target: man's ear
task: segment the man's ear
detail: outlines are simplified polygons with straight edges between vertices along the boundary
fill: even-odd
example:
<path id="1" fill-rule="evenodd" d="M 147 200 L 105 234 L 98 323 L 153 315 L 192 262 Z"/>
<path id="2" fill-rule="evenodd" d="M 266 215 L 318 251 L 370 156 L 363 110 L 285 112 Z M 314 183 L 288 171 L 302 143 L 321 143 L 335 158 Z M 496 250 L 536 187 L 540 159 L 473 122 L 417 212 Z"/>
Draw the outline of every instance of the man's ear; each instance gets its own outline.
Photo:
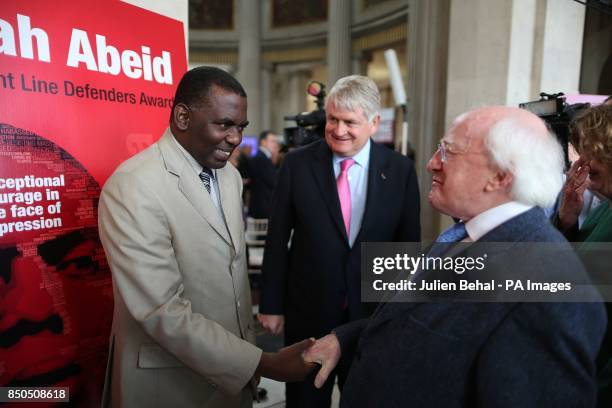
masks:
<path id="1" fill-rule="evenodd" d="M 372 132 L 370 136 L 374 135 L 378 130 L 380 125 L 380 115 L 376 115 L 372 120 L 371 122 L 372 124 Z"/>
<path id="2" fill-rule="evenodd" d="M 172 119 L 176 128 L 182 131 L 186 131 L 189 126 L 190 114 L 190 110 L 184 103 L 180 103 L 175 106 L 173 110 Z"/>
<path id="3" fill-rule="evenodd" d="M 509 190 L 514 180 L 513 175 L 509 172 L 505 171 L 497 170 L 489 179 L 485 187 L 485 191 L 491 192 L 497 190 Z"/>

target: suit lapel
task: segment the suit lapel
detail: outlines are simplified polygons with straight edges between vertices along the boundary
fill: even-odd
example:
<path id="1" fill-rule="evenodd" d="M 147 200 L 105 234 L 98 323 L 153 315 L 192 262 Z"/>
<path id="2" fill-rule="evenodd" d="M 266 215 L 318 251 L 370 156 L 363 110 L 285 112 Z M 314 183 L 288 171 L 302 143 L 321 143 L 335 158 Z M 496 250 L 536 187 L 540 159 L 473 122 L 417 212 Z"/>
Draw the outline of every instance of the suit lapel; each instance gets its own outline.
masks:
<path id="1" fill-rule="evenodd" d="M 219 211 L 215 206 L 210 195 L 205 189 L 203 185 L 181 152 L 175 144 L 168 128 L 159 142 L 160 151 L 167 170 L 178 177 L 178 187 L 181 192 L 194 208 L 197 213 L 229 244 L 227 245 L 233 245 L 230 236 Z"/>
<path id="2" fill-rule="evenodd" d="M 240 241 L 239 236 L 244 233 L 242 221 L 241 205 L 242 201 L 241 197 L 236 194 L 237 190 L 233 184 L 232 176 L 230 167 L 232 165 L 228 163 L 224 168 L 217 170 L 221 204 L 225 217 L 225 221 L 230 234 L 232 242 L 236 251 L 239 250 L 238 246 Z"/>
<path id="3" fill-rule="evenodd" d="M 333 222 L 336 226 L 341 234 L 348 243 L 348 239 L 343 221 L 332 163 L 332 152 L 323 140 L 316 151 L 315 158 L 312 162 L 312 168 L 317 184 L 321 191 L 323 200 L 324 200 L 332 218 Z"/>

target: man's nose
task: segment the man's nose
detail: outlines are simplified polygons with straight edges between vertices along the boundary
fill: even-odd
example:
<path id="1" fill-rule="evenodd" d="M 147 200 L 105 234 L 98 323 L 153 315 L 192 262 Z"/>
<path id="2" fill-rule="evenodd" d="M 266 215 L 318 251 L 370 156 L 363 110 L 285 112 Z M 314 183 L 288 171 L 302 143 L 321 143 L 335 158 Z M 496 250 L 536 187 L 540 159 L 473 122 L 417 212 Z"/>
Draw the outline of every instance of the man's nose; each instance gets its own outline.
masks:
<path id="1" fill-rule="evenodd" d="M 341 121 L 338 121 L 335 126 L 334 129 L 334 133 L 339 136 L 345 135 L 347 127 L 345 123 Z"/>
<path id="2" fill-rule="evenodd" d="M 241 143 L 242 139 L 242 131 L 237 128 L 239 127 L 234 126 L 232 127 L 231 127 L 226 135 L 226 141 L 233 146 L 237 146 Z"/>
<path id="3" fill-rule="evenodd" d="M 434 171 L 438 171 L 441 170 L 442 166 L 441 154 L 439 149 L 435 151 L 433 155 L 428 162 L 426 168 L 428 172 L 433 173 Z"/>
<path id="4" fill-rule="evenodd" d="M 6 290 L 1 299 L 0 306 L 1 311 L 0 322 L 0 326 L 10 321 L 16 322 L 21 319 L 33 321 L 41 321 L 47 318 L 50 314 L 54 313 L 54 306 L 48 292 L 42 285 L 43 274 L 40 267 L 33 258 L 27 258 L 19 257 L 13 260 L 10 272 L 11 276 L 10 285 L 5 288 Z"/>

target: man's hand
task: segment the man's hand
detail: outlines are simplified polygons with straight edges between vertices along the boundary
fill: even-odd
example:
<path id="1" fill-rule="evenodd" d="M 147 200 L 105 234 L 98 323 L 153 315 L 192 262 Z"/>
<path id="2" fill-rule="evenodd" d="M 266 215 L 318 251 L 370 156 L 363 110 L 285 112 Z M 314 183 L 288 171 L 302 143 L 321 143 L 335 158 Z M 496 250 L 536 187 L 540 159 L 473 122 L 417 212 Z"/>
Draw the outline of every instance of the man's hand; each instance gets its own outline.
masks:
<path id="1" fill-rule="evenodd" d="M 567 178 L 562 190 L 562 202 L 559 211 L 559 217 L 560 225 L 563 230 L 567 230 L 576 224 L 583 206 L 583 194 L 589 183 L 587 177 L 590 169 L 585 159 L 581 156 L 577 161 L 573 163 L 567 175 Z"/>
<path id="2" fill-rule="evenodd" d="M 314 337 L 294 344 L 281 349 L 277 352 L 273 353 L 263 352 L 259 365 L 253 377 L 261 376 L 273 379 L 279 381 L 290 382 L 303 381 L 310 372 L 315 368 L 316 364 L 306 362 L 302 356 L 304 351 L 315 343 Z"/>
<path id="3" fill-rule="evenodd" d="M 341 348 L 336 335 L 332 333 L 316 341 L 316 343 L 304 352 L 304 361 L 311 363 L 317 363 L 321 365 L 321 367 L 315 379 L 314 384 L 316 388 L 321 388 L 329 376 L 331 372 L 336 366 L 341 356 Z"/>
<path id="4" fill-rule="evenodd" d="M 284 325 L 284 315 L 274 315 L 258 314 L 257 319 L 266 330 L 275 335 L 279 335 L 283 331 Z"/>

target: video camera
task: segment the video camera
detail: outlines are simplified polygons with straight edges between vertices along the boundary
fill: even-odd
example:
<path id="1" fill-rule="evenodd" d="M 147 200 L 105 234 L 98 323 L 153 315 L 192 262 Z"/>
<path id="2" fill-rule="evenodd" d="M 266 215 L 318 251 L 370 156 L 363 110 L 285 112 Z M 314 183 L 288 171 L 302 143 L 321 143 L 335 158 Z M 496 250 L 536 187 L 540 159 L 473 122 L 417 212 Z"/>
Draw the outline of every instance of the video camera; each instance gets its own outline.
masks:
<path id="1" fill-rule="evenodd" d="M 522 103 L 519 104 L 519 108 L 527 110 L 535 114 L 546 122 L 550 127 L 563 147 L 566 167 L 569 167 L 570 163 L 568 157 L 569 125 L 577 113 L 591 106 L 589 103 L 580 103 L 569 105 L 566 103 L 566 99 L 563 93 L 550 94 L 540 93 L 540 100 Z"/>
<path id="2" fill-rule="evenodd" d="M 315 97 L 317 109 L 308 113 L 291 116 L 285 116 L 284 120 L 291 120 L 296 122 L 297 126 L 293 127 L 288 127 L 284 129 L 284 135 L 286 146 L 289 148 L 304 146 L 309 144 L 324 137 L 324 131 L 326 123 L 326 116 L 324 108 L 325 92 L 325 85 L 316 81 L 312 81 L 308 84 L 307 91 L 308 94 Z"/>

